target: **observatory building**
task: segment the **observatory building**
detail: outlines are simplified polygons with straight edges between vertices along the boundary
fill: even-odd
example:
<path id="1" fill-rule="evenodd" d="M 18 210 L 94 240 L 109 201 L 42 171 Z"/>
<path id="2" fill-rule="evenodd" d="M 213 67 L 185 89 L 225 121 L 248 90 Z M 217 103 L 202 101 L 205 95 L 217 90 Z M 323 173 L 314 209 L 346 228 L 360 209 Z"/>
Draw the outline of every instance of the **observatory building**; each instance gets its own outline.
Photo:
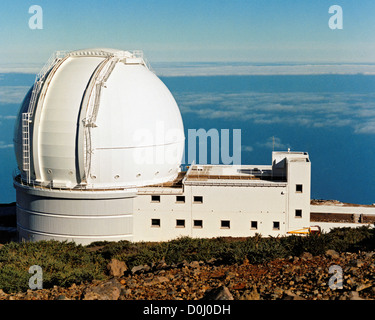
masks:
<path id="1" fill-rule="evenodd" d="M 14 132 L 14 144 L 19 173 L 14 178 L 17 200 L 17 227 L 20 240 L 32 241 L 52 239 L 73 241 L 83 244 L 104 240 L 155 241 L 169 240 L 181 236 L 202 237 L 268 235 L 282 235 L 291 230 L 310 226 L 310 162 L 307 152 L 273 152 L 271 166 L 210 165 L 191 165 L 187 171 L 180 170 L 185 141 L 183 123 L 179 109 L 171 93 L 158 77 L 150 70 L 141 51 L 132 52 L 109 49 L 90 49 L 70 52 L 56 52 L 39 73 L 21 105 Z"/>

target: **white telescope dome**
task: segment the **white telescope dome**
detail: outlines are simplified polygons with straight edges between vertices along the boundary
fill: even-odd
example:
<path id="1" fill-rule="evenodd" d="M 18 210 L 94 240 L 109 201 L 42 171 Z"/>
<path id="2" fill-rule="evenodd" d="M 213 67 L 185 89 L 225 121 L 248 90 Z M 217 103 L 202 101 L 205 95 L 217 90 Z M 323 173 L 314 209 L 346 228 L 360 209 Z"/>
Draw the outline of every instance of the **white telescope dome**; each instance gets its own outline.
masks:
<path id="1" fill-rule="evenodd" d="M 180 111 L 171 93 L 163 83 L 147 66 L 140 51 L 133 52 L 110 49 L 88 49 L 65 53 L 57 52 L 37 77 L 35 84 L 26 96 L 21 106 L 15 128 L 14 141 L 17 161 L 22 180 L 30 184 L 60 188 L 91 189 L 133 187 L 163 183 L 174 179 L 179 172 L 184 148 L 184 132 Z"/>

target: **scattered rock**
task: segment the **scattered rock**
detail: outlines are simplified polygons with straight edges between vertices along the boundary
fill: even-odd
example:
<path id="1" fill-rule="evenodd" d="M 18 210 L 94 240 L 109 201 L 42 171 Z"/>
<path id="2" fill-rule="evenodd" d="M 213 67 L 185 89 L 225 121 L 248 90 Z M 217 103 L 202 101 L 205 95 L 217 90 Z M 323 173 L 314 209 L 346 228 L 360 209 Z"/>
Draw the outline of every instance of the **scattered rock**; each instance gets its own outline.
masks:
<path id="1" fill-rule="evenodd" d="M 368 284 L 361 284 L 356 287 L 356 291 L 358 292 L 366 289 L 372 287 L 372 284 L 370 283 L 366 283 Z"/>
<path id="2" fill-rule="evenodd" d="M 199 262 L 197 261 L 192 261 L 189 265 L 190 268 L 199 268 L 200 266 Z"/>
<path id="3" fill-rule="evenodd" d="M 146 270 L 146 272 L 150 270 L 150 267 L 147 265 L 137 265 L 139 266 L 134 266 L 131 270 L 132 273 L 134 274 L 140 272 L 145 272 Z"/>
<path id="4" fill-rule="evenodd" d="M 334 264 L 341 266 L 343 270 L 343 289 L 332 289 L 329 285 L 330 276 L 329 269 L 333 262 L 328 257 L 336 257 L 335 252 L 328 252 L 324 255 L 316 256 L 305 253 L 299 258 L 293 257 L 281 258 L 258 264 L 245 261 L 241 264 L 225 265 L 221 263 L 214 264 L 200 261 L 189 262 L 185 261 L 174 267 L 168 265 L 162 260 L 151 265 L 141 265 L 133 267 L 129 273 L 124 271 L 125 266 L 119 261 L 111 261 L 108 265 L 108 272 L 113 278 L 102 281 L 95 280 L 90 283 L 78 284 L 73 284 L 68 288 L 55 286 L 51 288 L 8 294 L 0 289 L 0 300 L 150 300 L 233 300 L 344 300 L 375 299 L 374 275 L 375 267 L 374 255 L 363 252 L 337 254 Z"/>
<path id="5" fill-rule="evenodd" d="M 189 267 L 189 262 L 187 260 L 183 260 L 183 261 L 177 264 L 177 266 L 178 268 Z"/>
<path id="6" fill-rule="evenodd" d="M 364 261 L 363 261 L 359 259 L 355 259 L 355 260 L 350 261 L 350 265 L 355 266 L 353 267 L 359 268 L 363 266 L 364 265 Z"/>
<path id="7" fill-rule="evenodd" d="M 235 290 L 241 290 L 245 288 L 246 287 L 246 283 L 244 282 L 239 283 L 235 284 L 232 288 Z"/>
<path id="8" fill-rule="evenodd" d="M 300 257 L 300 258 L 305 260 L 309 260 L 313 259 L 313 255 L 311 253 L 307 252 L 303 252 Z"/>
<path id="9" fill-rule="evenodd" d="M 283 300 L 306 300 L 306 299 L 296 294 L 289 290 L 286 290 L 284 293 Z"/>
<path id="10" fill-rule="evenodd" d="M 60 295 L 54 300 L 71 300 L 69 299 L 64 295 Z"/>
<path id="11" fill-rule="evenodd" d="M 327 256 L 333 259 L 336 259 L 340 257 L 340 254 L 334 250 L 330 249 L 326 251 L 325 254 Z"/>
<path id="12" fill-rule="evenodd" d="M 123 296 L 127 296 L 131 295 L 132 291 L 131 289 L 125 289 L 121 291 L 121 293 Z"/>
<path id="13" fill-rule="evenodd" d="M 212 273 L 211 276 L 214 279 L 218 279 L 223 278 L 225 277 L 225 273 L 222 271 L 216 271 Z"/>
<path id="14" fill-rule="evenodd" d="M 155 281 L 161 283 L 170 281 L 167 277 L 163 276 L 159 276 L 155 278 Z"/>
<path id="15" fill-rule="evenodd" d="M 117 260 L 118 259 L 112 259 L 107 265 L 107 270 L 108 270 L 110 275 L 114 277 L 119 277 L 123 276 L 124 272 L 128 269 L 125 262 Z"/>
<path id="16" fill-rule="evenodd" d="M 103 282 L 96 286 L 92 287 L 93 286 L 88 286 L 84 293 L 83 301 L 84 300 L 118 300 L 121 290 L 121 284 L 114 278 L 110 280 L 109 281 Z"/>
<path id="17" fill-rule="evenodd" d="M 164 258 L 163 260 L 160 260 L 156 266 L 156 268 L 155 266 L 156 270 L 162 270 L 167 268 L 170 266 L 165 262 Z"/>
<path id="18" fill-rule="evenodd" d="M 239 299 L 244 300 L 259 300 L 261 299 L 260 295 L 255 287 L 254 286 L 253 290 L 248 293 L 246 293 Z"/>
<path id="19" fill-rule="evenodd" d="M 349 294 L 349 299 L 352 300 L 365 300 L 360 297 L 358 292 L 356 291 L 351 291 Z"/>
<path id="20" fill-rule="evenodd" d="M 230 292 L 228 288 L 225 286 L 220 286 L 220 287 L 207 291 L 202 299 L 203 300 L 234 300 L 233 296 Z"/>
<path id="21" fill-rule="evenodd" d="M 212 265 L 214 265 L 216 263 L 217 259 L 213 258 L 209 259 L 206 263 Z"/>

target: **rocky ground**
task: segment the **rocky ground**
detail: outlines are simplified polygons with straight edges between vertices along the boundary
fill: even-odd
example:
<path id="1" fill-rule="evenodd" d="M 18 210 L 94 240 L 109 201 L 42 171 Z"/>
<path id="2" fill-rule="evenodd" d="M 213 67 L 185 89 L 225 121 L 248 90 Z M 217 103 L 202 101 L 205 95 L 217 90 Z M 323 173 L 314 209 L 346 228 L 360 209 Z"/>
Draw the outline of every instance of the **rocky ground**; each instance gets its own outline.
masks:
<path id="1" fill-rule="evenodd" d="M 108 267 L 110 278 L 104 281 L 97 281 L 87 284 L 73 284 L 70 288 L 55 287 L 48 289 L 32 290 L 22 293 L 5 294 L 0 288 L 0 300 L 198 300 L 202 299 L 215 300 L 331 300 L 358 300 L 375 298 L 375 252 L 347 253 L 340 254 L 330 250 L 324 255 L 316 256 L 306 253 L 299 257 L 290 257 L 286 259 L 279 259 L 263 264 L 250 264 L 245 260 L 242 264 L 226 265 L 216 265 L 214 260 L 207 263 L 195 261 L 190 263 L 186 262 L 176 265 L 168 265 L 162 261 L 157 264 L 136 266 L 129 271 L 123 262 L 112 260 Z M 331 286 L 330 278 L 336 286 L 340 284 L 334 279 L 339 278 L 341 274 L 329 272 L 332 265 L 336 266 L 336 270 L 342 270 L 342 288 L 335 288 Z"/>

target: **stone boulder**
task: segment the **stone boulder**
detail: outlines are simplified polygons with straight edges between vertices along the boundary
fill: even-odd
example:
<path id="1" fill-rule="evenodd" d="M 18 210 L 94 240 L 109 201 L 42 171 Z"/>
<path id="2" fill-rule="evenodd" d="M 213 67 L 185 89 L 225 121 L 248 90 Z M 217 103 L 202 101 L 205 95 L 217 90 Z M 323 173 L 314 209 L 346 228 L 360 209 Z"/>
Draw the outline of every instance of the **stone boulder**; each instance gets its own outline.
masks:
<path id="1" fill-rule="evenodd" d="M 334 250 L 330 249 L 326 251 L 325 254 L 327 256 L 333 259 L 338 259 L 340 256 L 340 254 Z"/>
<path id="2" fill-rule="evenodd" d="M 202 300 L 234 300 L 234 298 L 232 294 L 230 293 L 229 289 L 225 286 L 220 286 L 220 287 L 212 289 L 206 292 Z"/>
<path id="3" fill-rule="evenodd" d="M 107 265 L 107 269 L 110 275 L 114 277 L 119 277 L 123 276 L 124 272 L 126 272 L 128 269 L 125 263 L 125 262 L 117 260 L 118 259 L 112 259 Z"/>
<path id="4" fill-rule="evenodd" d="M 83 294 L 83 300 L 117 300 L 120 296 L 122 286 L 121 285 L 116 278 L 114 278 L 108 281 L 102 282 L 95 286 L 88 286 L 85 290 Z"/>

